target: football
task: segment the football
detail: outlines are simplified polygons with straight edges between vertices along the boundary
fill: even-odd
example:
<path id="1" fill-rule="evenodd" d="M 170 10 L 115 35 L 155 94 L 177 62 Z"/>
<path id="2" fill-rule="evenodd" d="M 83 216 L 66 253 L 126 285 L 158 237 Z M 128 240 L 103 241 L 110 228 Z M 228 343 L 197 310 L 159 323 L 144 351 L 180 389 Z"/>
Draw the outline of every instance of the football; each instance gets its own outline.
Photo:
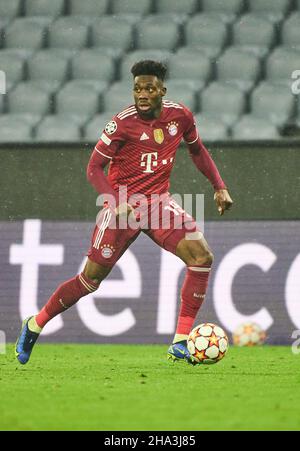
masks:
<path id="1" fill-rule="evenodd" d="M 240 325 L 236 328 L 232 335 L 233 340 L 233 344 L 239 346 L 251 346 L 262 345 L 266 338 L 266 334 L 264 330 L 257 324 L 252 322 L 248 322 Z"/>
<path id="2" fill-rule="evenodd" d="M 229 343 L 226 334 L 222 328 L 212 323 L 202 323 L 194 328 L 189 335 L 187 341 L 187 346 L 189 351 L 196 363 L 203 364 L 214 364 L 221 360 L 225 355 L 228 349 Z"/>

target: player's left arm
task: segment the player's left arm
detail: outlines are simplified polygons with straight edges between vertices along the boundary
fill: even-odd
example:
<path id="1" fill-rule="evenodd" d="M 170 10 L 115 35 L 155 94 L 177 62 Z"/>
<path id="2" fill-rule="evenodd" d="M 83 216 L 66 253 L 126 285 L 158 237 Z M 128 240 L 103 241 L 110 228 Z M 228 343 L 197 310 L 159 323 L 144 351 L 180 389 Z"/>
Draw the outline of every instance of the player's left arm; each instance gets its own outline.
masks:
<path id="1" fill-rule="evenodd" d="M 214 198 L 220 215 L 223 215 L 225 211 L 230 209 L 233 203 L 227 187 L 221 177 L 216 165 L 199 136 L 195 122 L 192 113 L 188 111 L 187 120 L 188 118 L 187 129 L 184 138 L 193 161 L 197 168 L 208 178 L 215 190 Z"/>

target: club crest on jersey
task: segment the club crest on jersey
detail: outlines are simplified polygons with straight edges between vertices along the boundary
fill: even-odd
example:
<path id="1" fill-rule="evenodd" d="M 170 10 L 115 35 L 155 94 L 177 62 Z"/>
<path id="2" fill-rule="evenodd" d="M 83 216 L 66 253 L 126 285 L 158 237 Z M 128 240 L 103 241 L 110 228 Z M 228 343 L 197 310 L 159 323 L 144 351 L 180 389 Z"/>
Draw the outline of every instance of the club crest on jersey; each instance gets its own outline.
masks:
<path id="1" fill-rule="evenodd" d="M 155 129 L 153 133 L 154 133 L 154 138 L 157 143 L 160 144 L 164 141 L 164 134 L 162 129 Z"/>
<path id="2" fill-rule="evenodd" d="M 101 246 L 101 255 L 105 258 L 110 258 L 113 254 L 115 252 L 115 248 L 111 245 L 107 244 L 105 244 Z"/>
<path id="3" fill-rule="evenodd" d="M 114 133 L 117 129 L 117 123 L 115 121 L 111 121 L 107 123 L 105 127 L 105 132 L 110 135 Z"/>
<path id="4" fill-rule="evenodd" d="M 168 123 L 167 127 L 165 127 L 169 130 L 168 131 L 171 136 L 175 136 L 178 132 L 178 126 L 179 124 L 173 121 L 169 122 L 171 123 Z"/>

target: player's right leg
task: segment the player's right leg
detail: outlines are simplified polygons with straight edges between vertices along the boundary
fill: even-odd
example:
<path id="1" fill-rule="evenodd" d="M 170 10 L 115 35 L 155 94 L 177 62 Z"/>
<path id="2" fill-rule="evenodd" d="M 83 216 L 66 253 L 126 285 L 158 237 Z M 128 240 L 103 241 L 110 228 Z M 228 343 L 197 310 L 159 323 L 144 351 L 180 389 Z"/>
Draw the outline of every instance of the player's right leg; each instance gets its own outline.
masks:
<path id="1" fill-rule="evenodd" d="M 83 297 L 97 290 L 101 282 L 109 273 L 116 262 L 121 256 L 132 242 L 138 235 L 140 231 L 129 229 L 123 230 L 119 230 L 115 228 L 103 227 L 95 226 L 91 246 L 88 252 L 88 258 L 84 270 L 73 278 L 62 283 L 58 287 L 38 314 L 25 319 L 22 325 L 21 331 L 16 343 L 15 350 L 16 357 L 21 364 L 26 364 L 30 357 L 34 345 L 44 326 L 52 319 L 72 306 Z"/>
<path id="2" fill-rule="evenodd" d="M 23 321 L 21 331 L 16 343 L 15 350 L 15 354 L 18 360 L 22 364 L 26 364 L 30 357 L 33 347 L 43 328 L 49 321 L 59 314 L 62 313 L 73 305 L 83 297 L 97 290 L 101 282 L 108 274 L 111 270 L 111 267 L 99 265 L 88 258 L 83 272 L 68 280 L 59 285 L 40 312 L 36 315 L 28 318 Z"/>

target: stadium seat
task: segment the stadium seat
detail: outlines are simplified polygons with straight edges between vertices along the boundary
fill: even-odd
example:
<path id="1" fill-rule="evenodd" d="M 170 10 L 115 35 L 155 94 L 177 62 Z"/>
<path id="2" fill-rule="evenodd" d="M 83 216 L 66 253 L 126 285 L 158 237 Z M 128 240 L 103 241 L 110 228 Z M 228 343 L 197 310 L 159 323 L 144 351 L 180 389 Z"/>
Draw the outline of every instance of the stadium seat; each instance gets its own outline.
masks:
<path id="1" fill-rule="evenodd" d="M 172 53 L 166 50 L 136 50 L 125 55 L 122 61 L 120 71 L 121 78 L 123 81 L 128 80 L 132 82 L 131 66 L 140 60 L 149 59 L 160 61 L 167 64 L 171 57 Z"/>
<path id="2" fill-rule="evenodd" d="M 275 125 L 281 127 L 285 125 L 293 115 L 295 110 L 295 100 L 291 91 L 291 87 L 285 86 L 274 85 L 269 82 L 262 82 L 253 92 L 250 100 L 251 112 L 255 117 L 267 119 Z"/>
<path id="3" fill-rule="evenodd" d="M 39 142 L 71 142 L 80 141 L 81 137 L 80 127 L 72 120 L 68 120 L 62 121 L 60 117 L 53 116 L 49 115 L 50 116 L 46 116 L 36 129 L 36 133 L 35 140 Z"/>
<path id="4" fill-rule="evenodd" d="M 289 86 L 291 85 L 291 75 L 295 69 L 299 68 L 300 62 L 300 52 L 294 49 L 290 49 L 285 47 L 277 47 L 269 56 L 266 62 L 266 78 L 272 82 Z"/>
<path id="5" fill-rule="evenodd" d="M 136 24 L 141 20 L 143 16 L 141 14 L 135 13 L 131 13 L 129 14 L 120 14 L 117 16 L 119 20 L 125 21 L 126 22 L 132 26 L 135 27 Z"/>
<path id="6" fill-rule="evenodd" d="M 112 3 L 112 13 L 115 14 L 126 14 L 137 13 L 143 15 L 145 15 L 151 13 L 152 7 L 152 0 L 112 0 L 111 5 Z"/>
<path id="7" fill-rule="evenodd" d="M 64 14 L 65 12 L 65 0 L 26 0 L 24 4 L 25 8 L 25 16 L 46 16 L 54 18 Z"/>
<path id="8" fill-rule="evenodd" d="M 116 16 L 104 16 L 101 18 L 96 20 L 92 25 L 92 44 L 94 47 L 109 48 L 113 49 L 115 51 L 123 52 L 128 50 L 133 47 L 133 34 L 132 25 L 127 21 Z"/>
<path id="9" fill-rule="evenodd" d="M 250 115 L 245 115 L 233 126 L 232 131 L 232 137 L 237 140 L 260 140 L 277 139 L 281 137 L 276 126 L 269 121 L 263 118 L 258 118 L 254 116 Z"/>
<path id="10" fill-rule="evenodd" d="M 8 25 L 11 19 L 7 18 L 0 17 L 0 48 L 4 47 L 5 45 L 5 30 Z"/>
<path id="11" fill-rule="evenodd" d="M 137 24 L 136 30 L 137 42 L 137 47 L 141 49 L 158 49 L 167 50 L 171 51 L 175 49 L 180 39 L 179 26 L 174 22 L 170 20 L 167 21 L 165 15 L 164 14 L 160 15 L 152 15 L 147 17 Z"/>
<path id="12" fill-rule="evenodd" d="M 196 122 L 200 137 L 203 141 L 207 141 L 226 140 L 229 135 L 228 127 L 219 119 L 211 118 L 213 117 L 206 116 L 200 113 L 195 116 Z"/>
<path id="13" fill-rule="evenodd" d="M 0 116 L 1 118 L 5 118 L 6 116 L 7 121 L 19 121 L 26 124 L 31 125 L 29 126 L 34 127 L 41 121 L 42 117 L 40 114 L 22 113 L 10 113 L 2 116 Z"/>
<path id="14" fill-rule="evenodd" d="M 32 141 L 32 135 L 33 127 L 28 123 L 20 118 L 13 117 L 13 115 L 8 114 L 4 115 L 0 115 L 0 131 L 1 129 L 0 138 L 0 142 L 4 143 L 5 142 L 28 142 Z"/>
<path id="15" fill-rule="evenodd" d="M 196 0 L 185 0 L 184 2 L 181 0 L 172 0 L 171 4 L 169 0 L 158 0 L 156 8 L 158 13 L 166 13 L 187 14 L 192 14 L 196 12 L 198 8 L 198 1 Z"/>
<path id="16" fill-rule="evenodd" d="M 246 14 L 241 16 L 233 26 L 233 45 L 238 47 L 242 50 L 249 51 L 260 57 L 265 57 L 268 53 L 270 48 L 274 45 L 276 36 L 275 35 L 275 29 L 273 23 L 266 19 L 253 14 Z"/>
<path id="17" fill-rule="evenodd" d="M 246 102 L 244 93 L 238 89 L 231 86 L 227 86 L 221 83 L 213 82 L 200 94 L 200 109 L 202 114 L 221 121 L 228 126 L 232 126 L 237 121 L 239 117 L 245 110 L 246 106 Z"/>
<path id="18" fill-rule="evenodd" d="M 38 49 L 44 47 L 46 43 L 47 34 L 47 30 L 51 19 L 44 17 L 29 17 L 25 18 L 17 18 L 7 27 L 5 35 L 5 46 L 9 48 L 26 49 Z"/>
<path id="19" fill-rule="evenodd" d="M 275 23 L 282 21 L 285 16 L 291 8 L 292 4 L 292 0 L 250 0 L 249 5 L 250 11 L 256 13 L 261 17 L 265 17 Z"/>
<path id="20" fill-rule="evenodd" d="M 300 12 L 295 13 L 288 17 L 289 18 L 284 21 L 282 28 L 282 43 L 283 45 L 292 49 L 300 50 Z"/>
<path id="21" fill-rule="evenodd" d="M 69 123 L 73 123 L 78 127 L 82 127 L 91 119 L 91 115 L 89 114 L 80 114 L 65 112 L 67 113 L 58 113 L 54 115 L 49 115 L 49 117 L 55 117 L 57 121 Z M 43 116 L 46 117 L 48 116 Z"/>
<path id="22" fill-rule="evenodd" d="M 124 109 L 128 106 L 134 103 L 132 88 L 132 84 L 129 82 L 117 82 L 110 86 L 104 95 L 104 112 L 108 111 L 112 111 L 116 114 Z"/>
<path id="23" fill-rule="evenodd" d="M 225 0 L 227 1 L 219 0 L 202 0 L 202 9 L 204 13 L 212 16 L 219 17 L 223 22 L 228 23 L 233 23 L 238 15 L 243 11 L 244 7 L 244 0 Z"/>
<path id="24" fill-rule="evenodd" d="M 7 18 L 12 19 L 20 15 L 21 14 L 22 6 L 22 0 L 0 0 L 0 17 L 3 18 Z"/>
<path id="25" fill-rule="evenodd" d="M 107 13 L 108 9 L 109 0 L 69 0 L 70 8 L 70 14 L 75 15 L 81 15 L 86 16 L 97 17 L 103 15 Z"/>
<path id="26" fill-rule="evenodd" d="M 48 80 L 39 79 L 35 80 L 30 80 L 30 85 L 35 89 L 41 90 L 47 93 L 51 96 L 55 94 L 60 89 L 62 85 L 62 81 L 56 80 Z"/>
<path id="27" fill-rule="evenodd" d="M 252 54 L 233 48 L 229 47 L 217 61 L 216 65 L 217 71 L 218 81 L 225 83 L 230 86 L 236 87 L 247 93 L 253 88 L 260 75 L 260 62 L 258 58 Z"/>
<path id="28" fill-rule="evenodd" d="M 74 80 L 64 85 L 64 87 L 56 94 L 56 113 L 62 113 L 75 114 L 79 116 L 85 116 L 90 117 L 101 110 L 102 102 L 102 96 L 107 87 L 107 83 L 99 81 L 85 80 Z"/>
<path id="29" fill-rule="evenodd" d="M 165 83 L 165 84 L 167 88 L 167 95 L 169 95 L 169 91 L 172 89 L 174 93 L 177 88 L 182 89 L 183 85 L 185 85 L 189 90 L 193 91 L 196 96 L 201 90 L 203 90 L 206 84 L 205 82 L 201 80 L 185 79 L 168 79 Z M 198 100 L 196 100 L 196 103 L 198 103 Z"/>
<path id="30" fill-rule="evenodd" d="M 211 62 L 208 57 L 199 52 L 195 52 L 192 59 L 190 54 L 185 55 L 184 53 L 180 54 L 176 54 L 171 57 L 168 64 L 168 73 L 170 79 L 186 79 L 197 80 L 200 82 L 206 83 L 211 76 L 212 72 Z"/>
<path id="31" fill-rule="evenodd" d="M 189 87 L 185 81 L 175 80 L 173 84 L 171 79 L 167 84 L 167 93 L 164 99 L 167 100 L 172 101 L 183 104 L 187 107 L 195 114 L 198 110 L 198 100 L 194 89 Z"/>
<path id="32" fill-rule="evenodd" d="M 58 82 L 62 83 L 68 78 L 69 70 L 69 59 L 65 53 L 65 52 L 60 49 L 50 49 L 37 52 L 27 61 L 28 69 L 28 76 L 30 80 L 45 80 Z"/>
<path id="33" fill-rule="evenodd" d="M 0 69 L 5 72 L 6 78 L 7 90 L 17 83 L 17 82 L 22 81 L 25 76 L 25 59 L 20 56 L 13 51 L 8 49 L 3 49 L 5 50 L 0 50 Z"/>
<path id="34" fill-rule="evenodd" d="M 95 49 L 85 49 L 76 54 L 72 61 L 72 78 L 77 79 L 89 79 L 102 80 L 108 82 L 114 81 L 116 74 L 115 60 L 112 57 L 107 55 L 99 50 Z"/>
<path id="35" fill-rule="evenodd" d="M 92 142 L 97 142 L 99 139 L 105 126 L 112 118 L 116 113 L 116 111 L 112 112 L 108 111 L 106 113 L 100 114 L 95 115 L 86 125 L 84 128 L 84 138 Z"/>
<path id="36" fill-rule="evenodd" d="M 18 113 L 27 113 L 38 114 L 42 115 L 51 112 L 52 107 L 51 104 L 51 98 L 50 94 L 37 87 L 36 87 L 29 82 L 20 82 L 8 95 L 8 108 L 9 112 Z"/>
<path id="37" fill-rule="evenodd" d="M 202 0 L 202 10 L 205 12 L 209 12 L 213 11 L 218 12 L 224 12 L 228 13 L 239 14 L 243 11 L 244 7 L 244 0 L 225 0 L 227 1 L 219 0 Z"/>
<path id="38" fill-rule="evenodd" d="M 85 47 L 88 45 L 89 31 L 89 27 L 91 19 L 84 16 L 70 16 L 68 17 L 61 17 L 56 20 L 49 28 L 49 46 L 55 48 L 80 49 Z"/>
<path id="39" fill-rule="evenodd" d="M 227 43 L 227 26 L 216 18 L 210 17 L 204 14 L 198 14 L 193 17 L 186 23 L 185 28 L 186 44 L 197 48 L 211 58 L 216 58 Z"/>

